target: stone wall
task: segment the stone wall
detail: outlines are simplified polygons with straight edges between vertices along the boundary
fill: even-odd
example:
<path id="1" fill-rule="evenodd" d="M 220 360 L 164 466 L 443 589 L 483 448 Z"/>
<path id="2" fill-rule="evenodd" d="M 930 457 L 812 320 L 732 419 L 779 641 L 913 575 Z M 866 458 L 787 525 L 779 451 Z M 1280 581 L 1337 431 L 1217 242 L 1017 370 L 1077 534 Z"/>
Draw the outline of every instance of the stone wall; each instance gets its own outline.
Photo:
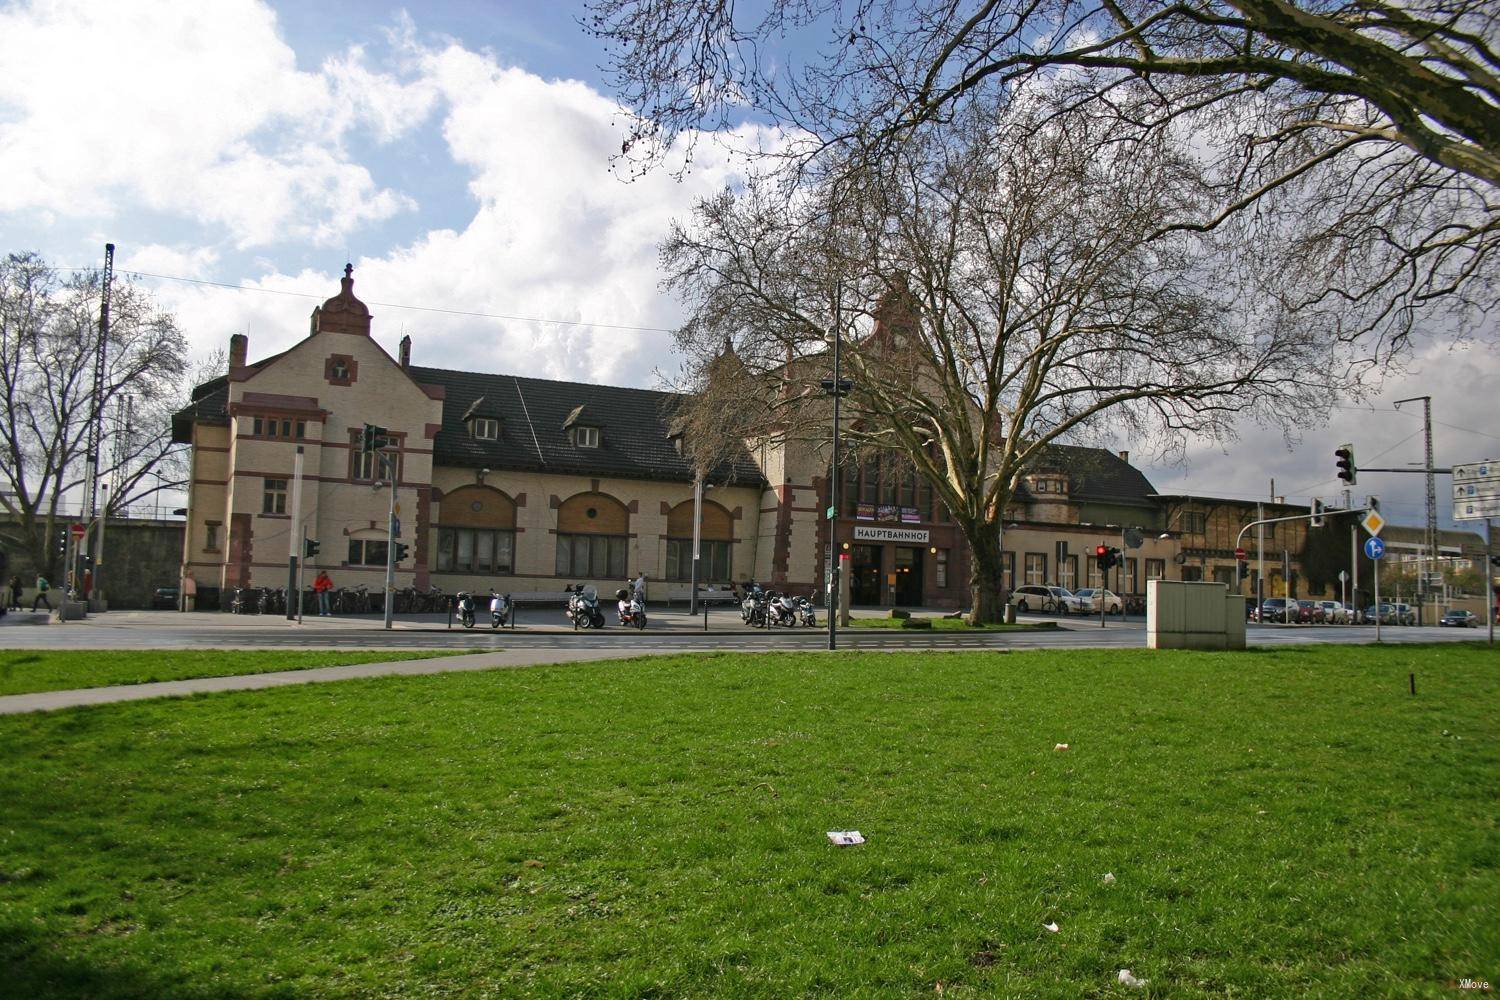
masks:
<path id="1" fill-rule="evenodd" d="M 184 539 L 184 522 L 180 520 L 129 519 L 108 521 L 105 532 L 104 589 L 110 607 L 116 609 L 150 608 L 153 591 L 159 587 L 178 586 Z M 37 571 L 24 554 L 11 550 L 4 581 L 7 586 L 11 575 L 19 574 L 26 585 L 26 602 L 29 607 Z M 55 589 L 62 589 L 65 574 L 61 572 L 49 579 Z"/>

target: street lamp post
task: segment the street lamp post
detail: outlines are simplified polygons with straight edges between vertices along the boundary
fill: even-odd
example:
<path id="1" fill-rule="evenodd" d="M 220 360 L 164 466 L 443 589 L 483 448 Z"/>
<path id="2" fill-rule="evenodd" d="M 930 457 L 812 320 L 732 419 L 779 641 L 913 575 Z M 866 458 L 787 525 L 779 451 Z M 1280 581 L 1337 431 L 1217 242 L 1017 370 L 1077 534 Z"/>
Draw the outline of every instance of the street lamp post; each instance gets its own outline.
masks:
<path id="1" fill-rule="evenodd" d="M 849 393 L 852 382 L 841 377 L 840 354 L 841 335 L 839 327 L 841 320 L 837 296 L 834 309 L 833 340 L 833 373 L 831 378 L 821 380 L 821 386 L 833 399 L 832 459 L 829 488 L 829 505 L 827 513 L 829 524 L 829 562 L 831 566 L 828 573 L 829 598 L 828 603 L 828 650 L 836 650 L 836 622 L 838 607 L 839 576 L 840 570 L 836 536 L 837 516 L 839 508 L 839 486 L 841 477 L 840 454 L 840 399 Z"/>

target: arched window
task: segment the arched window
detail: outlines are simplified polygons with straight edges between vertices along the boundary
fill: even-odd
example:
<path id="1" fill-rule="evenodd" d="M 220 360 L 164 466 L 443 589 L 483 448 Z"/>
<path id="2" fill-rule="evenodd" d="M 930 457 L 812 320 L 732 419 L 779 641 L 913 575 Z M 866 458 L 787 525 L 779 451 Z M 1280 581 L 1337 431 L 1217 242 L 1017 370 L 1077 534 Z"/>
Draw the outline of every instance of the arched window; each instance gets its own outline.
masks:
<path id="1" fill-rule="evenodd" d="M 515 529 L 515 503 L 506 493 L 492 487 L 471 484 L 449 492 L 442 498 L 436 533 L 436 572 L 507 575 L 514 573 Z"/>
<path id="2" fill-rule="evenodd" d="M 702 522 L 700 532 L 700 548 L 699 583 L 729 583 L 732 579 L 731 553 L 733 540 L 732 519 L 726 508 L 712 501 L 704 500 L 702 506 Z M 667 525 L 665 578 L 670 581 L 692 580 L 693 501 L 689 500 L 679 504 L 669 512 Z"/>
<path id="3" fill-rule="evenodd" d="M 562 503 L 558 510 L 556 557 L 556 574 L 561 577 L 598 580 L 624 580 L 627 574 L 626 559 L 629 529 L 629 513 L 624 504 L 607 494 L 591 492 L 575 495 Z"/>

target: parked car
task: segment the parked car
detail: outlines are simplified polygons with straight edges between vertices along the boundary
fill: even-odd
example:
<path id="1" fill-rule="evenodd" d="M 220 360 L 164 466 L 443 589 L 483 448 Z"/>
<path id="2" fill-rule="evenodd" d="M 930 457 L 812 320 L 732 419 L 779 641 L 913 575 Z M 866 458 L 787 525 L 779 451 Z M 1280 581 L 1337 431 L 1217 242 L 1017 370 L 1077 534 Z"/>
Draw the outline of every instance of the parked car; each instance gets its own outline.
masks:
<path id="1" fill-rule="evenodd" d="M 1408 604 L 1398 602 L 1393 605 L 1395 612 L 1395 624 L 1402 625 L 1416 625 L 1417 615 L 1415 609 Z"/>
<path id="2" fill-rule="evenodd" d="M 1325 600 L 1317 602 L 1322 610 L 1322 621 L 1331 624 L 1349 624 L 1352 620 L 1352 615 L 1350 609 L 1345 607 L 1340 601 Z"/>
<path id="3" fill-rule="evenodd" d="M 151 603 L 152 609 L 176 610 L 179 603 L 179 587 L 159 587 L 154 590 Z"/>
<path id="4" fill-rule="evenodd" d="M 1107 589 L 1085 588 L 1074 592 L 1081 604 L 1081 610 L 1085 613 L 1098 613 L 1100 609 L 1099 602 L 1102 598 L 1104 610 L 1107 614 L 1118 614 L 1123 612 L 1124 602 L 1120 596 Z"/>
<path id="5" fill-rule="evenodd" d="M 1452 627 L 1463 627 L 1476 628 L 1479 622 L 1479 617 L 1470 611 L 1458 609 L 1447 609 L 1439 621 L 1439 626 Z"/>
<path id="6" fill-rule="evenodd" d="M 1381 624 L 1392 625 L 1415 625 L 1415 612 L 1409 605 L 1397 603 L 1381 603 L 1379 610 L 1379 620 Z M 1367 620 L 1375 621 L 1376 608 L 1372 605 L 1366 611 Z"/>
<path id="7" fill-rule="evenodd" d="M 1080 598 L 1074 593 L 1063 587 L 1054 586 L 1049 588 L 1052 592 L 1060 611 L 1065 614 L 1083 612 L 1083 604 Z"/>
<path id="8" fill-rule="evenodd" d="M 1286 598 L 1267 598 L 1261 605 L 1259 621 L 1270 623 L 1284 623 L 1288 621 L 1288 611 Z"/>
<path id="9" fill-rule="evenodd" d="M 1309 600 L 1296 600 L 1292 613 L 1294 622 L 1304 624 L 1321 623 L 1323 619 L 1321 606 L 1316 602 Z"/>
<path id="10" fill-rule="evenodd" d="M 1078 598 L 1065 588 L 1056 586 L 1032 585 L 1024 585 L 1015 589 L 1009 599 L 1009 603 L 1017 607 L 1019 611 L 1039 611 L 1047 613 L 1080 613 L 1082 605 Z"/>

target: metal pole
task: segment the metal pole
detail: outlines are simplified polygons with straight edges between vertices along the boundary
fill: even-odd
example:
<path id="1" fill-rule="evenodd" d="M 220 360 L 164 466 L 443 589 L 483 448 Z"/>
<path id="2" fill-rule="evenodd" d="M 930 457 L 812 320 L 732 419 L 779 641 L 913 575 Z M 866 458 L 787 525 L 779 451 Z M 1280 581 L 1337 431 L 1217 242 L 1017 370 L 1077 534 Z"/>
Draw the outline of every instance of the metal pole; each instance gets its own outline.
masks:
<path id="1" fill-rule="evenodd" d="M 1381 641 L 1381 609 L 1379 591 L 1379 569 L 1380 559 L 1373 559 L 1373 583 L 1375 618 L 1375 638 L 1377 643 Z"/>
<path id="2" fill-rule="evenodd" d="M 1265 591 L 1264 584 L 1265 577 L 1264 562 L 1264 524 L 1257 525 L 1257 549 L 1256 618 L 1258 622 L 1262 620 L 1262 610 L 1264 606 Z M 1263 504 L 1258 502 L 1256 517 L 1257 521 L 1262 521 L 1264 517 Z"/>
<path id="3" fill-rule="evenodd" d="M 390 466 L 390 496 L 388 516 L 387 557 L 383 606 L 383 627 L 387 630 L 392 629 L 395 556 L 396 518 L 396 502 L 398 465 L 395 454 L 392 452 Z"/>
<path id="4" fill-rule="evenodd" d="M 833 412 L 832 465 L 830 480 L 829 503 L 834 515 L 830 520 L 829 535 L 829 549 L 833 566 L 828 608 L 828 648 L 831 652 L 837 648 L 836 624 L 841 570 L 837 534 L 839 507 L 839 489 L 841 477 L 840 450 L 840 403 L 842 392 L 840 350 L 841 338 L 841 287 L 836 290 L 833 314 Z"/>
<path id="5" fill-rule="evenodd" d="M 694 517 L 692 547 L 690 604 L 690 615 L 696 615 L 698 600 L 698 590 L 701 537 L 701 523 L 703 492 L 703 477 L 701 472 L 695 475 L 694 486 Z"/>
<path id="6" fill-rule="evenodd" d="M 294 609 L 290 596 L 294 591 L 300 594 L 298 587 L 301 537 L 298 530 L 301 526 L 301 510 L 302 484 L 304 465 L 304 447 L 298 444 L 294 459 L 294 471 L 292 491 L 291 530 L 289 531 L 288 594 L 286 613 L 287 620 L 300 619 L 300 609 Z"/>
<path id="7" fill-rule="evenodd" d="M 104 596 L 101 587 L 105 527 L 109 505 L 108 484 L 103 482 L 100 487 L 102 496 L 95 531 L 95 543 L 90 593 L 88 600 L 91 610 L 105 610 L 103 602 Z M 94 595 L 98 595 L 96 600 Z"/>
<path id="8" fill-rule="evenodd" d="M 1488 641 L 1490 645 L 1494 645 L 1495 605 L 1495 595 L 1494 584 L 1495 568 L 1488 558 L 1494 554 L 1494 540 L 1493 536 L 1494 524 L 1492 519 L 1486 518 L 1487 535 L 1486 558 L 1483 568 L 1486 575 L 1487 591 L 1487 599 L 1485 612 L 1488 623 Z"/>
<path id="9" fill-rule="evenodd" d="M 299 560 L 296 582 L 296 620 L 300 625 L 303 620 L 303 579 L 305 568 L 305 563 Z M 300 531 L 302 543 L 301 551 L 306 552 L 307 525 L 302 525 Z"/>
<path id="10" fill-rule="evenodd" d="M 1351 525 L 1351 561 L 1352 569 L 1351 604 L 1358 603 L 1358 523 Z"/>
<path id="11" fill-rule="evenodd" d="M 102 463 L 104 404 L 104 387 L 107 341 L 110 328 L 110 300 L 112 287 L 114 244 L 106 243 L 105 260 L 101 280 L 101 305 L 88 419 L 86 460 L 90 467 L 86 488 L 86 494 L 80 520 L 90 527 L 90 522 L 99 516 L 99 495 Z M 81 541 L 75 546 L 76 586 L 82 588 L 82 562 L 89 550 L 86 541 Z"/>

